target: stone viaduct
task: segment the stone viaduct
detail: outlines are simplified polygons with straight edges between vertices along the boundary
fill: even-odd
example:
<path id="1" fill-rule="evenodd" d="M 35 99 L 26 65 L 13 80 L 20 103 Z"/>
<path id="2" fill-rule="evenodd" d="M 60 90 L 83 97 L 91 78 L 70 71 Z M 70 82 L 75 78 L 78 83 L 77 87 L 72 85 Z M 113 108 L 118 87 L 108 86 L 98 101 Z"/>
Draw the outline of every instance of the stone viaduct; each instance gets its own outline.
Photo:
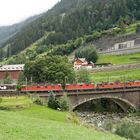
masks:
<path id="1" fill-rule="evenodd" d="M 109 99 L 116 103 L 117 104 L 126 112 L 134 110 L 140 110 L 140 88 L 135 88 L 131 89 L 120 89 L 114 90 L 96 91 L 87 91 L 82 92 L 76 91 L 78 92 L 72 92 L 67 94 L 71 103 L 72 107 L 73 111 L 74 110 L 80 105 L 92 100 L 101 99 Z M 49 96 L 49 94 L 47 93 L 40 93 L 39 96 L 45 98 L 43 97 L 48 98 Z M 57 92 L 56 97 L 59 98 L 65 93 L 58 93 Z"/>

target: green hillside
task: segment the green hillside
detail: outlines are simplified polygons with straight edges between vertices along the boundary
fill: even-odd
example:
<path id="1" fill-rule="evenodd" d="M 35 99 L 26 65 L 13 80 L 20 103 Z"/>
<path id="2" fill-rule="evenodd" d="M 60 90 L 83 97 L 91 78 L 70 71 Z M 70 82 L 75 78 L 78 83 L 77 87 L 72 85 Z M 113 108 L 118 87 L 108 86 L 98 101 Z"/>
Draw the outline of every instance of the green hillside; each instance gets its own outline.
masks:
<path id="1" fill-rule="evenodd" d="M 123 81 L 121 82 L 132 80 L 140 80 L 140 68 L 136 69 L 126 70 L 118 70 L 110 72 L 102 72 L 90 73 L 89 76 L 91 80 L 91 81 L 96 83 L 103 82 L 103 81 L 106 82 Z"/>
<path id="2" fill-rule="evenodd" d="M 116 65 L 120 64 L 119 65 L 127 64 L 140 63 L 140 53 L 135 54 L 123 55 L 100 55 L 97 63 L 107 63 L 118 64 Z"/>
<path id="3" fill-rule="evenodd" d="M 6 110 L 0 110 L 0 140 L 52 140 L 102 140 L 121 140 L 125 139 L 118 136 L 116 136 L 107 132 L 100 132 L 96 130 L 91 128 L 87 128 L 83 126 L 79 126 L 78 124 L 74 124 L 73 122 L 73 118 L 70 113 L 64 112 L 60 112 L 52 110 L 42 106 L 32 105 L 32 107 L 18 110 L 4 111 Z M 13 100 L 8 102 L 13 102 L 11 101 L 15 100 L 19 102 L 19 99 L 23 104 L 24 100 L 24 99 L 22 100 L 17 98 L 15 99 L 10 99 Z M 7 103 L 8 105 L 7 99 L 3 99 Z M 26 99 L 25 97 L 25 103 L 28 104 Z"/>
<path id="4" fill-rule="evenodd" d="M 12 26 L 4 26 L 0 27 L 0 47 L 2 47 L 5 42 L 12 37 L 16 35 L 16 33 L 21 32 L 19 31 L 23 29 L 22 28 L 26 26 L 28 24 L 32 22 L 40 16 L 38 15 L 39 16 L 35 16 L 31 17 L 24 21 L 20 23 L 11 25 Z"/>
<path id="5" fill-rule="evenodd" d="M 120 28 L 113 28 L 99 32 L 95 32 L 92 34 L 77 38 L 76 40 L 70 40 L 66 43 L 62 44 L 46 45 L 44 42 L 52 32 L 46 32 L 44 36 L 38 40 L 36 41 L 27 48 L 16 55 L 6 58 L 1 61 L 1 64 L 17 64 L 26 63 L 27 61 L 34 60 L 39 57 L 41 57 L 47 55 L 58 55 L 65 56 L 65 55 L 69 56 L 70 59 L 74 59 L 74 55 L 76 51 L 81 49 L 85 47 L 86 46 L 90 45 L 91 42 L 101 38 L 104 37 L 108 36 L 108 38 L 111 34 L 115 34 L 112 36 L 119 36 L 127 34 L 131 34 L 131 30 L 132 31 L 136 33 L 136 29 L 137 25 L 140 25 L 140 21 L 137 21 L 137 22 L 128 26 L 124 28 L 127 31 L 124 33 L 120 32 Z M 135 63 L 139 62 L 139 54 L 132 54 L 130 55 L 123 55 L 119 56 L 107 55 L 100 55 L 97 63 L 103 63 L 122 64 Z M 4 48 L 4 51 L 9 48 L 7 47 Z"/>
<path id="6" fill-rule="evenodd" d="M 17 54 L 23 50 L 28 47 L 39 39 L 43 37 L 46 32 L 50 33 L 47 38 L 43 40 L 41 46 L 45 46 L 46 49 L 52 45 L 58 45 L 68 43 L 69 40 L 74 40 L 85 35 L 90 35 L 98 31 L 98 32 L 112 28 L 117 27 L 119 27 L 119 31 L 124 31 L 123 28 L 135 22 L 140 19 L 140 11 L 139 6 L 140 8 L 140 2 L 137 0 L 117 0 L 119 1 L 113 0 L 97 0 L 70 0 L 72 1 L 66 0 L 62 0 L 57 4 L 50 10 L 46 13 L 43 14 L 38 18 L 32 22 L 28 24 L 19 32 L 14 36 L 7 41 L 3 46 L 3 48 L 8 48 L 0 50 L 0 55 L 1 59 L 9 57 Z M 91 40 L 91 36 L 89 36 L 88 40 Z"/>

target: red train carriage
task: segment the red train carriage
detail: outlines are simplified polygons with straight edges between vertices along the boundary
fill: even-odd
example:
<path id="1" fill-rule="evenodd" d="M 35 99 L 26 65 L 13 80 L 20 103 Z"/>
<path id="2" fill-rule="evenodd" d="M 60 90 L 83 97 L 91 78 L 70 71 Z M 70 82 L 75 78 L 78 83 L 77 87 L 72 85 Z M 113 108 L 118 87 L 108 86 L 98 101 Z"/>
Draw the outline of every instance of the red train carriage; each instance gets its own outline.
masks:
<path id="1" fill-rule="evenodd" d="M 40 86 L 40 85 L 26 86 L 22 87 L 21 90 L 23 92 L 48 92 L 52 91 L 55 92 L 59 92 L 63 90 L 61 85 L 57 84 L 59 85 L 52 85 Z"/>
<path id="2" fill-rule="evenodd" d="M 140 81 L 129 81 L 131 82 L 127 82 L 126 85 L 127 88 L 135 88 L 140 87 Z"/>
<path id="3" fill-rule="evenodd" d="M 70 85 L 66 85 L 66 90 L 67 92 L 76 91 L 83 91 L 94 90 L 95 88 L 94 84 L 68 84 Z"/>
<path id="4" fill-rule="evenodd" d="M 97 84 L 96 89 L 98 90 L 102 90 L 113 89 L 117 89 L 124 88 L 125 87 L 125 83 L 116 82 L 114 83 L 106 83 L 108 82 L 104 83 Z"/>

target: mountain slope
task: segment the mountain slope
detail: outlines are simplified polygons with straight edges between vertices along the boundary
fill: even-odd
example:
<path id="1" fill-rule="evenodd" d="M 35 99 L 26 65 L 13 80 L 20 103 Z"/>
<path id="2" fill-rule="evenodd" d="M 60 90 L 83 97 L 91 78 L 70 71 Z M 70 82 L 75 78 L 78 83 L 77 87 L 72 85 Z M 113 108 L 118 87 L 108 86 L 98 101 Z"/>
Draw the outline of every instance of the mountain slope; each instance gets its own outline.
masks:
<path id="1" fill-rule="evenodd" d="M 14 24 L 10 26 L 1 26 L 0 29 L 0 48 L 3 44 L 3 42 L 4 44 L 7 40 L 15 35 L 16 35 L 17 31 L 18 32 L 25 26 L 31 22 L 32 22 L 40 16 L 41 15 L 38 15 L 31 17 L 24 21 L 17 24 Z"/>
<path id="2" fill-rule="evenodd" d="M 84 36 L 86 34 L 90 34 L 94 32 L 95 31 L 100 31 L 114 27 L 119 26 L 122 28 L 126 25 L 128 25 L 133 22 L 137 20 L 140 20 L 140 1 L 136 0 L 70 0 L 60 0 L 62 1 L 55 5 L 52 9 L 45 13 L 40 17 L 32 22 L 28 24 L 19 32 L 13 37 L 8 40 L 2 47 L 3 47 L 2 51 L 0 51 L 1 57 L 1 58 L 6 57 L 17 54 L 29 46 L 37 40 L 43 37 L 46 32 L 49 33 L 48 37 L 44 40 L 42 45 L 46 45 L 48 46 L 51 44 L 56 45 L 65 43 L 69 40 L 75 39 L 78 37 Z"/>

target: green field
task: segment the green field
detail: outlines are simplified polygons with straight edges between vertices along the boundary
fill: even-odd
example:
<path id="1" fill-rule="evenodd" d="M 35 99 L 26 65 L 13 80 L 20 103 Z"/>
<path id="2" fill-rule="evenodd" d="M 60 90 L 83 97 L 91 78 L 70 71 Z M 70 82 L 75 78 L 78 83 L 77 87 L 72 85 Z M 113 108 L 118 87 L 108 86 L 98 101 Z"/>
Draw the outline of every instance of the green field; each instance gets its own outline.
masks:
<path id="1" fill-rule="evenodd" d="M 13 109 L 18 107 L 21 108 L 30 107 L 30 106 L 32 103 L 31 99 L 30 99 L 27 97 L 22 96 L 17 98 L 15 97 L 8 97 L 2 98 L 2 102 L 0 104 L 0 108 L 2 108 Z"/>
<path id="2" fill-rule="evenodd" d="M 122 55 L 100 55 L 97 63 L 105 63 L 120 64 L 120 65 L 127 64 L 136 63 L 140 63 L 140 53 L 138 53 L 136 54 Z"/>
<path id="3" fill-rule="evenodd" d="M 123 81 L 136 80 L 140 80 L 140 67 L 139 69 L 123 70 L 114 71 L 110 72 L 104 72 L 90 73 L 89 76 L 91 80 L 91 81 L 96 83 L 104 81 L 105 82 L 119 81 L 117 80 L 121 81 L 125 82 Z"/>
<path id="4" fill-rule="evenodd" d="M 26 98 L 21 101 L 21 98 L 11 98 L 11 102 L 9 97 L 9 101 L 11 103 L 8 103 L 7 98 L 4 98 L 3 101 L 6 101 L 8 105 L 12 103 L 13 101 L 13 105 L 15 105 L 14 101 L 20 103 L 20 100 L 24 105 L 29 105 L 30 103 L 30 107 L 22 109 L 10 110 L 0 110 L 0 140 L 123 140 L 124 138 L 108 133 L 100 132 L 92 128 L 88 128 L 83 126 L 81 126 L 74 122 L 75 119 L 76 121 L 76 117 L 72 117 L 75 116 L 70 114 L 72 113 L 64 112 L 60 112 L 49 109 L 47 107 L 39 106 L 32 104 L 31 106 L 30 101 L 28 103 L 27 98 Z M 0 103 L 1 104 L 7 104 L 5 103 Z"/>

